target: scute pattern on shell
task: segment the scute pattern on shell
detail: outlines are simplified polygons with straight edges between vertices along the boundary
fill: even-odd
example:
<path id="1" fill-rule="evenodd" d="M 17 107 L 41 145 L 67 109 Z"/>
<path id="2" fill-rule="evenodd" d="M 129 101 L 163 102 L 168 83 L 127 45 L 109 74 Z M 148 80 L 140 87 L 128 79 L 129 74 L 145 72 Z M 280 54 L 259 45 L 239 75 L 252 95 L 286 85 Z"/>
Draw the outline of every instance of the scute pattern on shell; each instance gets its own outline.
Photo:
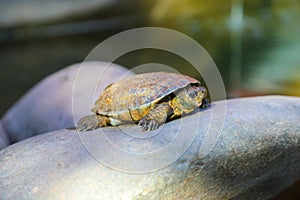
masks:
<path id="1" fill-rule="evenodd" d="M 188 76 L 183 75 L 174 73 L 160 72 L 154 72 L 152 73 L 146 73 L 137 75 L 133 77 L 126 78 L 111 84 L 104 90 L 96 102 L 94 107 L 92 110 L 97 113 L 110 116 L 131 110 L 144 109 L 142 108 L 150 105 L 148 104 L 156 103 L 164 97 L 181 88 L 185 87 L 191 83 L 199 83 L 199 81 L 195 79 Z"/>

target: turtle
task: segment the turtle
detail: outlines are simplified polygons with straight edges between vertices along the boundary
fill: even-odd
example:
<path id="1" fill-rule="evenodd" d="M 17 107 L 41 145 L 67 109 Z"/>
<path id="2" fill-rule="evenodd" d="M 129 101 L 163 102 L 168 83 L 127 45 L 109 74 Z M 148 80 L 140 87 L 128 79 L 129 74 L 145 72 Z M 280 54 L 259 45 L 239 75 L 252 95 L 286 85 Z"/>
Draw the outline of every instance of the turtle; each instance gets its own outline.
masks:
<path id="1" fill-rule="evenodd" d="M 156 129 L 168 120 L 190 113 L 196 109 L 208 107 L 209 102 L 207 89 L 197 80 L 189 76 L 176 73 L 164 72 L 151 72 L 136 75 L 131 77 L 122 79 L 107 86 L 96 101 L 92 109 L 95 114 L 82 117 L 78 122 L 76 128 L 81 132 L 89 131 L 92 130 L 110 125 L 115 126 L 128 123 L 135 123 L 142 127 L 142 131 L 151 131 Z"/>

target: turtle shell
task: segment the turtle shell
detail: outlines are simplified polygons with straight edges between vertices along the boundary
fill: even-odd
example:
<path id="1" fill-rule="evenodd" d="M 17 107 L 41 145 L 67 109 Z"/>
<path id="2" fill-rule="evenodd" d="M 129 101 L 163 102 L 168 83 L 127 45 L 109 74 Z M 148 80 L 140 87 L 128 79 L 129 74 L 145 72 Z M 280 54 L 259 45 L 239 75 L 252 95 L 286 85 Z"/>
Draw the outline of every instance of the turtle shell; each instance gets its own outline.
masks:
<path id="1" fill-rule="evenodd" d="M 133 120 L 139 120 L 138 118 L 143 116 L 133 117 L 133 111 L 138 111 L 140 115 L 147 112 L 147 108 L 161 100 L 161 99 L 174 92 L 187 86 L 192 83 L 199 83 L 199 81 L 191 77 L 185 75 L 173 73 L 163 72 L 155 72 L 151 73 L 146 73 L 123 79 L 122 79 L 107 86 L 98 99 L 95 104 L 92 111 L 99 114 L 113 117 L 122 120 L 126 121 Z"/>

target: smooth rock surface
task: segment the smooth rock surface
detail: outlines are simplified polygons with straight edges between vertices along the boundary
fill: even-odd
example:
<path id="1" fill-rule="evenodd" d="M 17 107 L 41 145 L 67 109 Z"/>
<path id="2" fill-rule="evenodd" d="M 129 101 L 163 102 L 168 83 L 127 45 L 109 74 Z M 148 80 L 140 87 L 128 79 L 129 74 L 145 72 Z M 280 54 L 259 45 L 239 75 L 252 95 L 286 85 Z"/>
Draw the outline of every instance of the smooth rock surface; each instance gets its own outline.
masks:
<path id="1" fill-rule="evenodd" d="M 2 122 L 0 120 L 0 150 L 4 148 L 10 144 L 8 143 L 10 143 L 6 133 L 3 128 L 2 126 Z"/>
<path id="2" fill-rule="evenodd" d="M 15 142 L 42 133 L 69 127 L 74 127 L 74 118 L 76 120 L 84 115 L 91 114 L 91 108 L 94 103 L 95 98 L 99 96 L 102 90 L 109 84 L 124 76 L 129 76 L 134 74 L 125 68 L 115 64 L 110 64 L 106 62 L 91 62 L 78 63 L 63 69 L 47 77 L 35 86 L 13 105 L 3 116 L 3 126 L 10 139 Z"/>
<path id="3" fill-rule="evenodd" d="M 151 132 L 143 132 L 135 125 L 129 125 L 99 129 L 78 135 L 76 131 L 66 130 L 60 130 L 33 137 L 10 146 L 0 152 L 0 192 L 2 199 L 128 199 L 170 199 L 174 200 L 191 199 L 269 199 L 274 196 L 300 178 L 300 98 L 275 96 L 267 97 L 246 98 L 217 102 L 213 103 L 212 108 L 169 122 L 162 127 L 158 133 L 150 137 Z M 203 143 L 207 130 L 220 131 L 215 128 L 219 123 L 223 124 L 223 118 L 212 118 L 212 113 L 216 111 L 221 113 L 226 103 L 226 116 L 224 126 L 220 136 L 215 138 L 217 142 L 207 156 L 199 156 L 199 149 Z M 164 168 L 162 163 L 175 155 L 180 155 Z M 138 173 L 143 171 L 143 166 L 147 171 L 156 170 L 148 173 Z M 187 149 L 183 149 L 185 142 L 189 144 Z M 136 173 L 127 173 L 133 169 L 137 169 Z M 175 140 L 176 148 L 170 149 Z M 139 156 L 145 156 L 143 160 L 139 160 Z M 182 133 L 177 130 L 184 130 L 182 139 Z M 156 151 L 160 154 L 151 154 Z M 178 136 L 181 141 L 176 140 Z"/>

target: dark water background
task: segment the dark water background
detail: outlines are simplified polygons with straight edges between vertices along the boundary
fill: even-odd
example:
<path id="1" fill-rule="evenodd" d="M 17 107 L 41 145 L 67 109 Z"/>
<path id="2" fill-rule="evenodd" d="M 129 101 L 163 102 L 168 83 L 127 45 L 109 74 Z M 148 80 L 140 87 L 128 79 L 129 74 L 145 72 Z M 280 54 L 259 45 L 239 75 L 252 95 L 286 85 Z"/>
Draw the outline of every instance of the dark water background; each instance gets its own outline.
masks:
<path id="1" fill-rule="evenodd" d="M 40 80 L 46 76 L 68 65 L 83 61 L 86 56 L 95 46 L 108 37 L 127 29 L 145 26 L 154 26 L 165 27 L 180 31 L 198 41 L 209 53 L 219 68 L 226 87 L 228 97 L 250 96 L 265 94 L 279 94 L 300 96 L 300 60 L 299 56 L 300 48 L 300 30 L 299 26 L 300 14 L 300 2 L 291 0 L 262 1 L 238 0 L 213 1 L 196 0 L 178 1 L 180 0 L 168 1 L 148 0 L 144 1 L 132 0 L 119 1 L 115 0 L 81 1 L 76 0 L 68 4 L 54 0 L 45 2 L 37 0 L 33 0 L 21 2 L 12 0 L 13 1 L 0 1 L 0 103 L 0 116 L 23 94 Z M 170 53 L 151 49 L 147 49 L 129 53 L 114 61 L 129 68 L 148 62 L 156 62 L 166 64 L 173 67 L 179 71 L 196 77 L 193 67 L 183 60 Z"/>

